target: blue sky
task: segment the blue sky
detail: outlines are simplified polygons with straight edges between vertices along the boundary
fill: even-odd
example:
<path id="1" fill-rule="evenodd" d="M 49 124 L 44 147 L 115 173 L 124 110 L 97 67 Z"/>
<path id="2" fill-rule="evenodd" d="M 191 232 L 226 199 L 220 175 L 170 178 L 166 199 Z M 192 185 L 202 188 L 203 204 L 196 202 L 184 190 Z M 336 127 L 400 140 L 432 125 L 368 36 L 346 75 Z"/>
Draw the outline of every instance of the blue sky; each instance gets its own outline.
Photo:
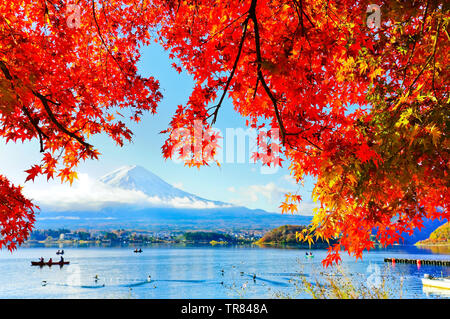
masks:
<path id="1" fill-rule="evenodd" d="M 193 86 L 193 79 L 185 72 L 179 74 L 171 66 L 172 62 L 165 51 L 158 45 L 142 48 L 142 58 L 138 65 L 139 72 L 145 76 L 151 75 L 159 80 L 164 98 L 159 105 L 157 115 L 146 114 L 140 124 L 130 123 L 130 127 L 134 133 L 133 142 L 121 148 L 116 146 L 108 137 L 100 135 L 91 138 L 90 142 L 96 146 L 102 154 L 98 161 L 88 161 L 79 165 L 78 172 L 92 179 L 96 179 L 124 165 L 140 165 L 156 174 L 169 183 L 186 191 L 208 199 L 222 201 L 254 208 L 259 208 L 278 213 L 282 194 L 287 191 L 298 191 L 305 201 L 304 209 L 299 213 L 310 215 L 312 206 L 311 195 L 313 184 L 309 178 L 303 187 L 299 188 L 288 176 L 287 165 L 270 174 L 261 173 L 261 165 L 252 163 L 247 156 L 246 163 L 224 163 L 219 167 L 215 165 L 198 169 L 185 167 L 180 163 L 163 159 L 161 149 L 166 136 L 158 133 L 167 128 L 178 104 L 185 104 Z M 47 183 L 44 177 L 37 179 L 33 182 L 23 183 L 27 174 L 23 172 L 33 164 L 40 163 L 39 142 L 35 140 L 30 143 L 7 144 L 0 142 L 0 174 L 5 175 L 16 184 L 25 185 L 25 191 L 35 188 L 45 189 L 59 185 L 59 180 Z M 222 106 L 215 126 L 223 132 L 228 128 L 241 128 L 246 130 L 245 121 L 234 109 L 230 100 L 225 100 Z"/>

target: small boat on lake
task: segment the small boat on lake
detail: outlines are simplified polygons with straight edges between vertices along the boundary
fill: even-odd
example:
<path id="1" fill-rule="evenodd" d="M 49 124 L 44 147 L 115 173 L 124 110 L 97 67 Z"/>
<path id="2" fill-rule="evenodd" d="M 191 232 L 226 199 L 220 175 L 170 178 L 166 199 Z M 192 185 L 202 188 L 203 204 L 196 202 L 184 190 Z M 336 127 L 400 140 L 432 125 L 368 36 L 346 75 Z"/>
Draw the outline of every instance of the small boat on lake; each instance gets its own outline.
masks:
<path id="1" fill-rule="evenodd" d="M 450 278 L 436 278 L 430 275 L 427 274 L 426 273 L 422 279 L 421 278 L 423 286 L 431 287 L 435 288 L 444 289 L 450 289 Z"/>
<path id="2" fill-rule="evenodd" d="M 57 262 L 53 262 L 53 260 L 50 264 L 50 262 L 32 261 L 31 264 L 31 266 L 48 266 L 57 265 L 61 266 L 70 264 L 70 262 L 68 261 L 60 262 L 62 261 Z"/>

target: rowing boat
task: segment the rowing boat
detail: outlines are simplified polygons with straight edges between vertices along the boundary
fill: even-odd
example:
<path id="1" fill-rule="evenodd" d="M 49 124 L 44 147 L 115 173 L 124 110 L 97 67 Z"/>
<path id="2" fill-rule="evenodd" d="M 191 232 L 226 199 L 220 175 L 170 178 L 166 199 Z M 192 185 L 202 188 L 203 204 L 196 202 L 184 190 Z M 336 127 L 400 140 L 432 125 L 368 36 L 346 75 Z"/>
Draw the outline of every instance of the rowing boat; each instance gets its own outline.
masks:
<path id="1" fill-rule="evenodd" d="M 32 261 L 31 264 L 33 266 L 44 266 L 60 265 L 60 266 L 64 265 L 68 265 L 70 263 L 69 261 L 61 262 L 51 262 L 53 263 L 45 262 L 38 262 Z"/>
<path id="2" fill-rule="evenodd" d="M 423 286 L 431 287 L 435 288 L 446 289 L 450 289 L 450 279 L 446 278 L 435 278 L 432 276 L 426 274 L 425 273 L 424 278 L 421 279 L 422 281 Z"/>

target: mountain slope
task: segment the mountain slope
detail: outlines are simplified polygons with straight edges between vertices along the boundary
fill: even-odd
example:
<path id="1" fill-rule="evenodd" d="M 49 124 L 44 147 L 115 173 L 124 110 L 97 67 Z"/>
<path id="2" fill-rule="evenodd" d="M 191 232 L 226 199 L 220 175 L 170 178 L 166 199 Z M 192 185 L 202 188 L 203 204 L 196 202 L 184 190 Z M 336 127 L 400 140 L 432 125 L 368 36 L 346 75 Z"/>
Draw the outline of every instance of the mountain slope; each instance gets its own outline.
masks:
<path id="1" fill-rule="evenodd" d="M 208 200 L 181 190 L 169 184 L 153 173 L 140 166 L 135 165 L 133 166 L 124 166 L 100 178 L 99 181 L 109 186 L 129 190 L 140 191 L 151 197 L 157 197 L 162 199 L 185 198 L 194 201 L 210 202 L 219 205 L 227 205 L 221 202 Z"/>
<path id="2" fill-rule="evenodd" d="M 174 187 L 166 182 L 156 175 L 142 167 L 134 165 L 135 166 L 124 166 L 100 178 L 99 181 L 107 185 L 124 189 L 141 191 L 145 194 L 151 196 L 157 196 L 165 198 L 176 197 L 197 197 Z"/>

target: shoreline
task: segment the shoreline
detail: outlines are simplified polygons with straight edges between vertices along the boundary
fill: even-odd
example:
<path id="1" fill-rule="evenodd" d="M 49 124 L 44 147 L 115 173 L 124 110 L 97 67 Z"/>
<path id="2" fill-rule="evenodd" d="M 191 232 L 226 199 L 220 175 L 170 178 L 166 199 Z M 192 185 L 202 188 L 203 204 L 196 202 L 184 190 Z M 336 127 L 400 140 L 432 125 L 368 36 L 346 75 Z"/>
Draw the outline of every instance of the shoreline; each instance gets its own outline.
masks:
<path id="1" fill-rule="evenodd" d="M 58 249 L 75 248 L 143 248 L 147 247 L 148 248 L 161 246 L 174 247 L 196 247 L 213 248 L 236 247 L 247 248 L 249 247 L 262 249 L 267 248 L 301 250 L 325 250 L 329 247 L 325 245 L 308 246 L 286 243 L 279 243 L 273 242 L 261 244 L 256 241 L 247 243 L 217 242 L 213 241 L 211 242 L 203 241 L 199 242 L 191 241 L 182 241 L 178 242 L 172 241 L 148 242 L 137 242 L 133 243 L 127 242 L 113 242 L 91 241 L 66 241 L 28 241 L 21 245 L 21 247 L 30 248 L 54 248 Z M 406 247 L 415 247 L 419 249 L 425 249 L 430 247 L 411 245 L 394 245 L 393 248 Z M 375 249 L 385 250 L 386 248 L 376 244 Z"/>
<path id="2" fill-rule="evenodd" d="M 417 242 L 419 243 L 414 244 L 414 246 L 427 247 L 449 247 L 450 249 L 450 242 L 444 243 L 423 243 Z"/>

